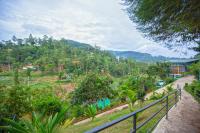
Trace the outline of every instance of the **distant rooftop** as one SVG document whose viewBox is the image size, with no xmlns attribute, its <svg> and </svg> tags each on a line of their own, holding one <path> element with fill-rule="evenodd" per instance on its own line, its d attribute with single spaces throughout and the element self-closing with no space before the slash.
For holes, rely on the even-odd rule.
<svg viewBox="0 0 200 133">
<path fill-rule="evenodd" d="M 169 60 L 169 62 L 174 63 L 190 63 L 198 61 L 200 59 L 176 59 L 174 60 Z"/>
</svg>

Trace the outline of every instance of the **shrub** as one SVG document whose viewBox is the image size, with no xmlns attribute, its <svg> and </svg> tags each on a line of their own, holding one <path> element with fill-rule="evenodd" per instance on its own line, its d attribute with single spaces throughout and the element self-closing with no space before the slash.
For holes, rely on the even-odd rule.
<svg viewBox="0 0 200 133">
<path fill-rule="evenodd" d="M 64 75 L 64 72 L 59 72 L 58 75 L 58 80 L 62 80 Z"/>
<path fill-rule="evenodd" d="M 168 77 L 165 79 L 166 84 L 168 84 L 174 82 L 174 78 Z"/>
<path fill-rule="evenodd" d="M 88 106 L 85 110 L 85 116 L 89 117 L 90 118 L 91 116 L 92 120 L 95 118 L 95 117 L 97 113 L 97 109 L 95 105 L 88 105 Z"/>
<path fill-rule="evenodd" d="M 191 74 L 195 75 L 196 79 L 200 80 L 199 78 L 200 78 L 199 74 L 200 70 L 200 62 L 196 63 L 195 63 L 190 66 L 189 65 L 189 70 Z"/>
<path fill-rule="evenodd" d="M 9 88 L 8 95 L 6 96 L 8 96 L 6 100 L 6 105 L 8 109 L 8 111 L 10 115 L 14 115 L 18 118 L 22 116 L 22 115 L 31 111 L 32 111 L 31 101 L 30 97 L 30 93 L 29 93 L 30 88 L 25 86 L 19 85 Z"/>
<path fill-rule="evenodd" d="M 65 115 L 65 114 L 67 111 L 67 109 L 63 109 L 63 110 L 58 113 L 57 113 L 54 115 L 52 115 L 47 118 L 46 119 L 44 115 L 34 113 L 33 111 L 32 115 L 32 119 L 30 120 L 21 120 L 17 122 L 17 121 L 12 120 L 8 119 L 4 119 L 4 121 L 10 126 L 1 126 L 0 128 L 6 129 L 11 133 L 62 133 L 64 129 L 72 123 L 73 119 L 68 119 L 64 121 Z"/>
<path fill-rule="evenodd" d="M 152 94 L 149 99 L 152 100 L 158 100 L 162 98 L 163 96 L 164 98 L 165 93 L 164 92 L 160 94 L 155 92 L 153 92 L 153 96 Z"/>
<path fill-rule="evenodd" d="M 173 88 L 172 85 L 168 85 L 170 86 L 167 86 L 167 91 L 170 92 L 174 89 Z"/>
<path fill-rule="evenodd" d="M 62 103 L 60 99 L 55 96 L 51 95 L 43 95 L 43 96 L 37 99 L 36 98 L 34 102 L 33 100 L 33 105 L 35 110 L 40 112 L 44 112 L 43 111 L 47 114 L 49 115 L 51 114 L 55 114 L 55 113 L 60 111 L 62 107 Z"/>
<path fill-rule="evenodd" d="M 69 116 L 71 116 L 72 118 L 72 116 L 77 118 L 78 117 L 83 116 L 85 112 L 83 111 L 85 111 L 85 107 L 81 105 L 75 105 L 69 110 L 68 115 Z"/>
<path fill-rule="evenodd" d="M 111 78 L 109 76 L 101 75 L 93 73 L 91 73 L 86 76 L 80 84 L 78 88 L 72 93 L 72 101 L 70 101 L 74 104 L 84 104 L 82 103 L 89 104 L 94 103 L 99 99 L 106 97 L 111 98 L 113 95 L 113 91 L 111 87 L 110 86 L 112 82 Z"/>
<path fill-rule="evenodd" d="M 192 95 L 193 95 L 195 99 L 199 102 L 200 102 L 200 82 L 198 81 L 193 81 L 193 83 L 189 85 L 185 85 L 185 87 L 184 87 L 186 91 L 187 91 Z"/>
</svg>

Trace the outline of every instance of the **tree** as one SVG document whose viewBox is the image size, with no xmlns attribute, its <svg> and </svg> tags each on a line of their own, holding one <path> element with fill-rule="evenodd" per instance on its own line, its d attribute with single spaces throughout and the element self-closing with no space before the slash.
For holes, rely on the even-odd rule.
<svg viewBox="0 0 200 133">
<path fill-rule="evenodd" d="M 17 40 L 16 36 L 14 36 L 13 35 L 12 40 L 15 44 L 17 41 Z"/>
<path fill-rule="evenodd" d="M 200 3 L 199 0 L 123 0 L 125 5 L 127 6 L 127 11 L 129 15 L 130 19 L 138 24 L 138 28 L 148 36 L 156 40 L 157 41 L 167 41 L 167 46 L 172 47 L 172 46 L 181 45 L 189 43 L 190 44 L 194 43 L 199 42 L 200 34 L 200 15 L 199 11 L 200 7 Z M 176 41 L 177 43 L 174 42 Z"/>
<path fill-rule="evenodd" d="M 29 87 L 29 82 L 31 77 L 31 73 L 32 69 L 31 68 L 27 68 L 26 72 L 27 78 L 28 76 L 27 82 L 28 80 L 28 85 Z"/>
<path fill-rule="evenodd" d="M 19 118 L 24 114 L 30 112 L 32 109 L 31 105 L 30 98 L 29 88 L 24 86 L 18 85 L 14 85 L 16 86 L 11 87 L 9 91 L 8 92 L 7 104 L 9 115 L 10 113 L 10 116 L 14 115 L 15 117 Z"/>
<path fill-rule="evenodd" d="M 195 63 L 190 66 L 189 67 L 189 71 L 194 75 L 196 79 L 200 80 L 200 62 L 196 63 Z"/>
<path fill-rule="evenodd" d="M 112 97 L 113 93 L 113 91 L 111 87 L 110 86 L 112 82 L 112 81 L 109 76 L 102 75 L 93 73 L 89 73 L 83 80 L 80 84 L 78 88 L 73 92 L 72 103 L 79 104 L 81 104 L 86 103 L 84 104 L 92 103 L 96 102 L 99 99 L 109 97 L 107 98 Z"/>
<path fill-rule="evenodd" d="M 14 84 L 17 85 L 21 82 L 19 82 L 19 77 L 18 68 L 15 68 L 14 71 Z"/>
<path fill-rule="evenodd" d="M 29 44 L 34 45 L 35 44 L 35 40 L 33 36 L 31 35 L 33 34 L 30 34 L 28 39 L 28 43 L 31 43 Z"/>
<path fill-rule="evenodd" d="M 141 102 L 143 105 L 145 94 L 145 90 L 141 88 L 137 90 L 137 97 Z"/>
<path fill-rule="evenodd" d="M 200 58 L 200 41 L 199 43 L 198 41 L 197 46 L 193 47 L 192 49 L 197 52 L 197 53 L 196 57 L 199 58 Z"/>
</svg>

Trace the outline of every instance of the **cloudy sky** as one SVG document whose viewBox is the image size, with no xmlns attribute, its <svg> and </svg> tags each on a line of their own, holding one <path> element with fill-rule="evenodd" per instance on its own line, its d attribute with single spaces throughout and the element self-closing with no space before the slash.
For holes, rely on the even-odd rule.
<svg viewBox="0 0 200 133">
<path fill-rule="evenodd" d="M 130 21 L 126 13 L 121 9 L 125 8 L 120 4 L 121 0 L 0 0 L 0 40 L 6 39 L 10 39 L 14 35 L 20 38 L 27 37 L 31 33 L 35 36 L 40 37 L 44 35 L 52 36 L 58 39 L 63 38 L 75 40 L 99 46 L 103 49 L 118 50 L 122 50 L 137 51 L 142 52 L 149 53 L 153 55 L 159 55 L 179 57 L 190 57 L 194 55 L 194 52 L 183 49 L 178 51 L 169 50 L 160 45 L 149 40 L 144 38 L 141 32 L 137 31 L 135 24 Z M 188 54 L 182 54 L 186 52 Z"/>
</svg>

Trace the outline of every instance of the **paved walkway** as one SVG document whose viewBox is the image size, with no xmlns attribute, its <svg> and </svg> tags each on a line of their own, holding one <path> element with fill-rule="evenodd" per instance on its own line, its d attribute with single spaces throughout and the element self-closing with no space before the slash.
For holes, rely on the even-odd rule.
<svg viewBox="0 0 200 133">
<path fill-rule="evenodd" d="M 178 83 L 182 90 L 182 100 L 177 103 L 177 107 L 174 107 L 169 111 L 168 116 L 168 120 L 165 119 L 165 117 L 161 120 L 153 132 L 154 133 L 200 133 L 200 104 L 196 101 L 194 99 L 191 95 L 184 90 L 183 89 L 185 83 L 191 83 L 194 79 L 194 77 L 192 76 L 187 76 L 176 81 L 173 86 L 177 86 Z"/>
</svg>

